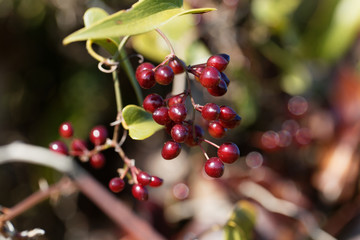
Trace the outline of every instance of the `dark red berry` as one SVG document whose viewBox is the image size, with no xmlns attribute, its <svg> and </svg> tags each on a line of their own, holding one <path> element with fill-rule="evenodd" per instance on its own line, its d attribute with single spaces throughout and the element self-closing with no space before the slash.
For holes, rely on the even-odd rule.
<svg viewBox="0 0 360 240">
<path fill-rule="evenodd" d="M 204 169 L 208 176 L 215 178 L 219 178 L 223 175 L 224 171 L 224 165 L 220 158 L 216 157 L 211 157 L 213 158 L 208 159 L 205 163 Z"/>
<path fill-rule="evenodd" d="M 180 104 L 179 103 L 183 104 L 185 99 L 184 100 L 184 96 L 182 95 L 177 95 L 170 97 L 168 100 L 168 107 L 170 107 L 176 104 Z"/>
<path fill-rule="evenodd" d="M 119 177 L 114 177 L 116 178 L 112 178 L 109 182 L 109 187 L 111 191 L 117 193 L 123 190 L 125 186 L 125 184 L 124 180 Z"/>
<path fill-rule="evenodd" d="M 181 60 L 177 58 L 173 58 L 175 59 L 170 60 L 168 64 L 169 64 L 169 65 L 172 69 L 174 73 L 175 74 L 179 74 L 184 72 L 184 69 L 185 63 Z"/>
<path fill-rule="evenodd" d="M 156 83 L 154 75 L 154 71 L 150 69 L 146 69 L 136 74 L 136 78 L 140 86 L 145 89 L 149 89 L 153 87 Z"/>
<path fill-rule="evenodd" d="M 138 183 L 144 186 L 149 184 L 151 180 L 151 176 L 146 172 L 142 172 L 144 171 L 140 172 L 137 175 L 137 179 Z"/>
<path fill-rule="evenodd" d="M 52 151 L 62 154 L 67 155 L 68 153 L 68 149 L 65 143 L 61 141 L 54 141 L 49 144 L 49 149 Z"/>
<path fill-rule="evenodd" d="M 227 129 L 223 127 L 219 121 L 213 121 L 209 123 L 208 127 L 208 131 L 211 136 L 215 138 L 222 138 L 225 134 L 227 130 Z"/>
<path fill-rule="evenodd" d="M 181 145 L 178 143 L 174 141 L 170 140 L 170 141 L 165 142 L 164 146 L 163 146 L 161 154 L 164 159 L 169 160 L 177 157 L 179 154 L 181 150 Z"/>
<path fill-rule="evenodd" d="M 68 138 L 72 137 L 74 132 L 73 128 L 70 122 L 65 122 L 61 124 L 59 129 L 59 133 L 61 137 Z"/>
<path fill-rule="evenodd" d="M 219 119 L 221 119 L 223 121 L 229 121 L 233 120 L 236 116 L 237 114 L 231 107 L 225 106 L 221 106 L 220 109 L 220 114 Z"/>
<path fill-rule="evenodd" d="M 165 124 L 165 129 L 168 134 L 171 135 L 171 130 L 172 128 L 176 123 L 172 121 L 170 121 L 170 122 Z"/>
<path fill-rule="evenodd" d="M 199 81 L 200 81 L 200 77 L 202 73 L 206 66 L 206 64 L 199 64 L 201 65 L 196 65 L 191 67 L 190 70 L 190 72 L 194 75 L 196 80 Z"/>
<path fill-rule="evenodd" d="M 194 128 L 192 124 L 188 124 L 190 125 L 187 125 L 188 131 L 189 132 L 188 135 L 187 139 L 185 141 L 186 144 L 191 147 L 196 146 L 202 142 L 203 141 L 204 131 L 199 125 L 195 125 Z M 194 133 L 193 128 L 195 129 L 195 133 L 194 135 L 193 131 Z"/>
<path fill-rule="evenodd" d="M 152 116 L 155 122 L 156 122 L 161 125 L 165 125 L 171 122 L 171 120 L 169 116 L 168 111 L 169 109 L 166 107 L 159 107 L 153 112 Z"/>
<path fill-rule="evenodd" d="M 146 201 L 148 198 L 148 191 L 146 187 L 140 184 L 134 184 L 132 187 L 132 195 L 137 199 L 141 201 Z"/>
<path fill-rule="evenodd" d="M 93 144 L 98 145 L 104 144 L 107 138 L 108 134 L 107 129 L 103 126 L 100 125 L 93 128 L 90 133 L 90 140 Z"/>
<path fill-rule="evenodd" d="M 212 120 L 216 120 L 219 116 L 220 112 L 220 108 L 217 104 L 211 103 L 207 103 L 207 104 L 203 106 L 201 113 L 202 117 L 207 120 L 211 121 Z"/>
<path fill-rule="evenodd" d="M 146 96 L 143 102 L 143 108 L 148 112 L 152 113 L 158 108 L 164 105 L 164 101 L 163 98 L 159 95 L 155 93 L 153 93 Z"/>
<path fill-rule="evenodd" d="M 232 143 L 223 143 L 219 148 L 217 152 L 217 154 L 221 161 L 225 163 L 229 163 L 229 164 L 234 162 L 239 158 L 240 154 L 240 152 L 236 144 Z"/>
<path fill-rule="evenodd" d="M 160 65 L 155 71 L 155 76 L 154 74 L 155 80 L 158 84 L 164 85 L 167 85 L 171 83 L 173 81 L 174 77 L 174 73 L 171 67 L 167 65 Z"/>
<path fill-rule="evenodd" d="M 105 156 L 101 153 L 98 153 L 94 154 L 94 155 L 90 157 L 90 164 L 93 168 L 98 169 L 102 168 L 104 166 L 105 162 Z"/>
<path fill-rule="evenodd" d="M 137 67 L 136 72 L 136 73 L 140 73 L 142 71 L 146 69 L 152 70 L 152 69 L 156 67 L 152 64 L 148 62 L 145 62 L 141 64 Z"/>
<path fill-rule="evenodd" d="M 220 120 L 221 125 L 226 128 L 231 129 L 232 129 L 238 126 L 241 122 L 241 117 L 238 115 L 236 115 L 235 118 L 230 121 L 226 121 Z"/>
<path fill-rule="evenodd" d="M 205 67 L 200 76 L 200 83 L 206 88 L 213 88 L 220 84 L 221 77 L 220 73 L 215 67 L 209 66 L 207 67 Z"/>
<path fill-rule="evenodd" d="M 227 91 L 227 87 L 226 82 L 222 79 L 221 79 L 218 85 L 214 87 L 210 88 L 207 88 L 207 91 L 213 96 L 220 97 L 218 96 L 223 96 Z"/>
<path fill-rule="evenodd" d="M 177 142 L 182 143 L 185 141 L 188 136 L 188 128 L 182 124 L 177 124 L 173 126 L 171 130 L 171 136 L 173 140 Z"/>
<path fill-rule="evenodd" d="M 168 114 L 171 120 L 178 123 L 184 121 L 187 115 L 187 110 L 184 104 L 179 103 L 179 104 L 172 105 L 169 109 Z"/>
<path fill-rule="evenodd" d="M 207 61 L 207 66 L 211 66 L 214 67 L 221 72 L 225 70 L 229 62 L 221 55 L 212 55 Z"/>
<path fill-rule="evenodd" d="M 164 180 L 156 176 L 152 176 L 151 179 L 150 184 L 149 182 L 149 186 L 154 187 L 158 187 L 162 185 L 163 181 Z"/>
<path fill-rule="evenodd" d="M 74 139 L 71 143 L 71 150 L 79 154 L 81 154 L 86 151 L 87 151 L 87 145 L 85 141 L 80 139 Z"/>
<path fill-rule="evenodd" d="M 229 87 L 230 81 L 225 73 L 221 72 L 220 75 L 221 73 L 221 79 L 225 81 L 227 87 L 228 85 Z"/>
</svg>

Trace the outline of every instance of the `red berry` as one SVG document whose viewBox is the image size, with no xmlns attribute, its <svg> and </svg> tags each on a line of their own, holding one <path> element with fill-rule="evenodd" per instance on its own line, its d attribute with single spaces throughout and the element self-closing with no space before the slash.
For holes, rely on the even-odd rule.
<svg viewBox="0 0 360 240">
<path fill-rule="evenodd" d="M 155 93 L 153 93 L 146 96 L 143 102 L 143 108 L 148 112 L 152 113 L 158 108 L 164 105 L 164 101 L 163 98 L 159 95 Z"/>
<path fill-rule="evenodd" d="M 90 133 L 90 140 L 93 144 L 98 145 L 104 144 L 106 140 L 108 135 L 107 130 L 105 127 L 100 125 L 93 128 Z"/>
<path fill-rule="evenodd" d="M 221 55 L 212 55 L 207 61 L 207 66 L 211 66 L 216 68 L 217 69 L 221 72 L 225 70 L 229 62 Z"/>
<path fill-rule="evenodd" d="M 200 76 L 200 83 L 206 88 L 213 88 L 220 84 L 221 77 L 220 73 L 215 67 L 209 66 L 207 67 L 205 67 Z"/>
<path fill-rule="evenodd" d="M 210 120 L 215 120 L 219 117 L 220 111 L 220 107 L 217 105 L 213 103 L 207 103 L 207 104 L 203 106 L 201 113 L 202 117 L 207 120 L 212 121 Z"/>
<path fill-rule="evenodd" d="M 87 145 L 85 141 L 80 139 L 74 139 L 71 143 L 71 150 L 81 155 L 83 152 L 87 150 Z"/>
<path fill-rule="evenodd" d="M 163 181 L 164 180 L 156 176 L 152 176 L 151 179 L 150 184 L 149 182 L 149 186 L 154 187 L 158 187 L 162 185 Z"/>
<path fill-rule="evenodd" d="M 227 129 L 223 127 L 219 121 L 213 121 L 209 123 L 208 127 L 208 131 L 211 136 L 215 138 L 222 138 L 225 134 L 227 130 Z"/>
<path fill-rule="evenodd" d="M 184 102 L 184 96 L 180 95 L 176 95 L 171 97 L 168 99 L 168 107 L 170 107 L 176 104 L 180 104 L 179 103 L 183 104 Z"/>
<path fill-rule="evenodd" d="M 140 86 L 145 89 L 149 89 L 153 87 L 156 83 L 154 75 L 154 71 L 150 69 L 145 69 L 137 74 L 136 73 L 136 78 Z"/>
<path fill-rule="evenodd" d="M 93 168 L 98 169 L 102 168 L 104 166 L 105 162 L 105 156 L 101 153 L 97 153 L 90 157 L 90 163 Z"/>
<path fill-rule="evenodd" d="M 156 67 L 152 64 L 148 62 L 145 62 L 141 64 L 137 67 L 136 72 L 137 73 L 138 73 L 146 69 L 152 70 L 152 69 Z"/>
<path fill-rule="evenodd" d="M 188 128 L 182 124 L 177 124 L 173 126 L 171 130 L 171 136 L 173 140 L 177 142 L 182 143 L 185 141 L 188 136 Z"/>
<path fill-rule="evenodd" d="M 221 161 L 225 163 L 229 163 L 229 164 L 234 162 L 239 158 L 240 154 L 240 152 L 236 144 L 232 143 L 223 143 L 219 148 L 217 152 L 217 154 Z"/>
<path fill-rule="evenodd" d="M 186 144 L 191 147 L 196 146 L 202 142 L 203 141 L 204 131 L 199 125 L 196 125 L 194 126 L 195 130 L 195 135 L 193 132 L 193 126 L 194 125 L 190 124 L 187 126 L 188 130 L 188 136 L 186 140 L 185 141 Z"/>
<path fill-rule="evenodd" d="M 205 163 L 204 169 L 208 176 L 215 178 L 219 178 L 223 175 L 224 171 L 224 165 L 220 158 L 216 157 L 211 157 L 213 158 L 208 159 Z"/>
<path fill-rule="evenodd" d="M 123 190 L 125 186 L 125 184 L 124 180 L 118 177 L 114 177 L 116 178 L 112 178 L 109 182 L 109 187 L 111 191 L 117 193 Z"/>
<path fill-rule="evenodd" d="M 140 184 L 134 184 L 132 187 L 132 195 L 137 199 L 141 201 L 146 201 L 148 198 L 148 192 L 147 188 Z"/>
<path fill-rule="evenodd" d="M 156 122 L 161 125 L 165 125 L 171 122 L 171 120 L 169 116 L 168 111 L 169 109 L 166 107 L 159 107 L 153 112 L 152 116 L 155 122 Z"/>
<path fill-rule="evenodd" d="M 194 74 L 196 80 L 199 81 L 200 81 L 200 77 L 202 73 L 206 66 L 204 65 L 206 64 L 202 64 L 200 65 L 196 65 L 191 67 L 190 71 L 193 75 Z"/>
<path fill-rule="evenodd" d="M 230 121 L 226 121 L 220 120 L 221 125 L 226 128 L 231 129 L 232 129 L 238 126 L 241 122 L 241 117 L 238 115 L 236 115 L 235 118 Z"/>
<path fill-rule="evenodd" d="M 237 114 L 231 107 L 225 106 L 221 106 L 220 109 L 220 114 L 219 119 L 221 119 L 223 121 L 229 121 L 233 120 L 236 116 Z"/>
<path fill-rule="evenodd" d="M 155 80 L 156 82 L 162 85 L 167 85 L 171 83 L 173 81 L 174 77 L 174 73 L 172 69 L 172 68 L 167 65 L 160 65 L 155 71 L 155 76 L 154 74 Z"/>
<path fill-rule="evenodd" d="M 181 150 L 181 145 L 178 143 L 174 141 L 170 140 L 170 141 L 165 142 L 164 146 L 163 146 L 161 154 L 164 159 L 169 160 L 170 160 L 177 157 L 179 154 Z"/>
<path fill-rule="evenodd" d="M 49 144 L 49 149 L 52 151 L 62 154 L 67 155 L 68 153 L 68 149 L 65 143 L 61 141 L 54 141 Z"/>
<path fill-rule="evenodd" d="M 59 129 L 59 133 L 61 137 L 68 138 L 72 137 L 74 132 L 73 128 L 70 122 L 65 122 L 61 124 Z"/>
<path fill-rule="evenodd" d="M 207 88 L 207 91 L 213 96 L 220 97 L 218 96 L 223 96 L 227 91 L 227 87 L 226 82 L 222 79 L 221 79 L 218 85 L 214 87 L 210 88 Z"/>
<path fill-rule="evenodd" d="M 169 109 L 168 114 L 171 120 L 178 123 L 184 121 L 187 115 L 187 110 L 184 104 L 178 103 L 179 104 L 172 105 Z"/>
<path fill-rule="evenodd" d="M 168 64 L 169 64 L 169 65 L 172 69 L 174 73 L 175 74 L 179 74 L 184 72 L 184 69 L 185 63 L 181 60 L 177 58 L 173 58 L 175 59 L 170 60 Z"/>
<path fill-rule="evenodd" d="M 136 175 L 137 177 L 137 179 L 138 183 L 139 183 L 144 186 L 149 184 L 151 181 L 151 176 L 146 172 L 142 172 L 144 171 L 140 172 Z"/>
</svg>

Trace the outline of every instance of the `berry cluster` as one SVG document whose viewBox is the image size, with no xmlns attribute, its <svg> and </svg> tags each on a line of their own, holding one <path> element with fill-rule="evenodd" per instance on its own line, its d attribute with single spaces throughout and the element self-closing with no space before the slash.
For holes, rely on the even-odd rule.
<svg viewBox="0 0 360 240">
<path fill-rule="evenodd" d="M 222 138 L 228 129 L 235 128 L 241 122 L 241 118 L 230 106 L 219 106 L 214 103 L 208 103 L 203 106 L 195 103 L 191 95 L 191 89 L 189 88 L 182 93 L 164 98 L 155 93 L 148 94 L 143 102 L 143 108 L 148 112 L 152 114 L 154 121 L 161 125 L 164 125 L 172 139 L 164 143 L 161 154 L 164 159 L 169 160 L 177 157 L 181 150 L 181 142 L 191 147 L 198 146 L 202 149 L 201 143 L 206 142 L 218 148 L 217 157 L 211 157 L 210 159 L 204 151 L 204 154 L 207 159 L 204 168 L 206 173 L 210 176 L 215 178 L 222 177 L 224 170 L 224 163 L 232 163 L 236 161 L 240 154 L 238 147 L 233 143 L 225 143 L 219 146 L 204 138 L 204 129 L 199 125 L 194 123 L 195 115 L 188 119 L 188 110 L 186 106 L 186 99 L 190 98 L 193 108 L 201 113 L 202 118 L 207 122 L 207 129 L 209 134 L 215 138 Z M 185 66 L 184 62 L 173 55 L 168 56 L 165 61 L 155 67 L 153 64 L 146 62 L 139 65 L 136 71 L 136 77 L 141 87 L 148 89 L 155 85 L 156 82 L 163 85 L 171 83 L 174 79 L 174 75 L 186 71 L 187 78 L 189 73 L 193 74 L 196 80 L 200 82 L 202 86 L 206 88 L 209 93 L 214 96 L 221 96 L 225 94 L 230 81 L 223 72 L 226 68 L 229 62 L 230 58 L 227 54 L 219 54 L 210 57 L 206 63 L 195 65 Z"/>
<path fill-rule="evenodd" d="M 108 133 L 106 127 L 99 125 L 92 128 L 89 134 L 89 140 L 94 146 L 93 150 L 88 148 L 86 141 L 78 138 L 74 138 L 74 131 L 71 122 L 66 122 L 61 124 L 59 131 L 59 135 L 63 138 L 70 141 L 70 151 L 65 141 L 59 140 L 50 143 L 49 148 L 53 151 L 62 154 L 77 157 L 82 161 L 85 162 L 89 161 L 91 166 L 96 169 L 102 168 L 105 164 L 105 155 L 100 152 L 111 147 L 118 148 L 120 147 L 118 145 L 108 138 Z M 156 187 L 161 186 L 163 181 L 162 179 L 156 176 L 152 176 L 146 172 L 142 171 L 135 166 L 134 162 L 123 155 L 124 161 L 126 163 L 124 169 L 119 169 L 119 177 L 115 177 L 109 181 L 109 186 L 110 190 L 116 193 L 121 192 L 125 187 L 124 177 L 129 177 L 129 183 L 133 184 L 132 189 L 132 195 L 139 200 L 148 200 L 148 192 L 145 186 Z M 131 177 L 127 174 L 130 169 Z"/>
</svg>

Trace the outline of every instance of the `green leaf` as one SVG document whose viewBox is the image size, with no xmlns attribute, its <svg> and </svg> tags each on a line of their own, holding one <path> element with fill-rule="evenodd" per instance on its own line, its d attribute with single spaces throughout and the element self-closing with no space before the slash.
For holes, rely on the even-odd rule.
<svg viewBox="0 0 360 240">
<path fill-rule="evenodd" d="M 138 140 L 142 140 L 147 138 L 154 134 L 157 131 L 164 127 L 158 124 L 152 119 L 152 115 L 144 110 L 144 109 L 136 105 L 127 105 L 122 112 L 123 119 L 122 123 L 124 128 L 129 130 L 129 134 L 132 139 Z"/>
<path fill-rule="evenodd" d="M 92 26 L 95 23 L 109 16 L 109 14 L 104 10 L 100 8 L 89 8 L 85 13 L 83 17 L 85 27 L 88 28 Z M 105 38 L 103 39 L 99 39 L 93 40 L 93 44 L 94 43 L 102 47 L 112 55 L 116 53 L 119 43 L 119 39 L 115 38 Z"/>
<path fill-rule="evenodd" d="M 164 24 L 174 18 L 181 15 L 190 14 L 203 13 L 215 10 L 214 8 L 202 8 L 186 10 L 182 8 L 183 2 L 182 0 L 141 0 L 133 5 L 129 10 L 123 10 L 104 18 L 88 27 L 85 27 L 71 34 L 63 40 L 63 44 L 68 44 L 72 42 L 90 39 L 103 39 L 138 34 L 150 31 Z"/>
<path fill-rule="evenodd" d="M 226 224 L 224 228 L 225 240 L 249 240 L 253 239 L 253 231 L 255 224 L 256 210 L 255 206 L 251 203 L 247 201 L 239 201 L 234 209 L 230 218 Z"/>
</svg>

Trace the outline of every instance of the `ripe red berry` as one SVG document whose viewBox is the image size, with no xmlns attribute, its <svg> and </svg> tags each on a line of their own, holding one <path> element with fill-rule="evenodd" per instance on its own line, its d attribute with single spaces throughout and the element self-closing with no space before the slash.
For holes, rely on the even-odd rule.
<svg viewBox="0 0 360 240">
<path fill-rule="evenodd" d="M 142 172 L 144 171 L 140 172 L 136 175 L 138 183 L 144 186 L 149 184 L 151 181 L 151 176 L 146 172 Z"/>
<path fill-rule="evenodd" d="M 229 62 L 221 55 L 212 55 L 207 61 L 207 66 L 211 66 L 216 68 L 217 69 L 221 72 L 225 70 Z"/>
<path fill-rule="evenodd" d="M 171 120 L 169 116 L 168 111 L 169 109 L 166 107 L 159 107 L 153 112 L 152 116 L 155 122 L 156 122 L 161 125 L 165 125 L 171 122 Z"/>
<path fill-rule="evenodd" d="M 68 138 L 72 137 L 74 132 L 72 125 L 70 122 L 65 122 L 61 124 L 59 128 L 59 133 L 61 137 Z"/>
<path fill-rule="evenodd" d="M 155 71 L 155 76 L 154 74 L 155 80 L 158 84 L 164 85 L 167 85 L 171 83 L 173 81 L 174 77 L 174 73 L 171 67 L 167 65 L 160 65 Z"/>
<path fill-rule="evenodd" d="M 154 75 L 154 71 L 150 69 L 145 69 L 136 74 L 136 78 L 140 86 L 145 89 L 149 89 L 153 87 L 156 83 Z"/>
<path fill-rule="evenodd" d="M 107 138 L 108 134 L 107 130 L 104 126 L 98 125 L 100 126 L 96 126 L 91 130 L 90 135 L 90 140 L 93 144 L 98 145 L 104 144 Z"/>
<path fill-rule="evenodd" d="M 220 97 L 218 96 L 223 96 L 227 91 L 227 87 L 226 82 L 222 79 L 221 79 L 218 85 L 214 87 L 210 88 L 207 88 L 207 91 L 213 96 Z"/>
<path fill-rule="evenodd" d="M 207 67 L 205 67 L 200 76 L 200 83 L 206 88 L 213 88 L 220 84 L 221 77 L 220 73 L 215 67 L 209 66 Z"/>
<path fill-rule="evenodd" d="M 169 160 L 176 158 L 179 154 L 181 150 L 181 145 L 178 143 L 174 141 L 170 140 L 170 141 L 165 142 L 164 146 L 163 146 L 161 154 L 164 159 Z"/>
<path fill-rule="evenodd" d="M 225 134 L 227 130 L 227 129 L 222 126 L 220 122 L 216 120 L 209 123 L 208 127 L 208 131 L 211 136 L 215 138 L 222 138 Z"/>
<path fill-rule="evenodd" d="M 109 182 L 109 187 L 111 191 L 117 193 L 123 190 L 125 186 L 125 184 L 124 180 L 118 177 L 114 177 L 116 178 L 112 178 Z"/>
<path fill-rule="evenodd" d="M 173 126 L 171 130 L 171 136 L 173 140 L 177 142 L 182 143 L 185 141 L 188 136 L 188 128 L 182 124 L 177 124 Z"/>
<path fill-rule="evenodd" d="M 148 198 L 148 192 L 147 188 L 140 184 L 134 184 L 132 187 L 132 195 L 137 199 L 141 201 L 146 201 Z"/>
<path fill-rule="evenodd" d="M 196 146 L 202 142 L 203 141 L 204 131 L 199 125 L 195 125 L 194 127 L 195 131 L 195 135 L 193 132 L 193 126 L 194 125 L 191 124 L 187 125 L 188 131 L 188 136 L 185 141 L 186 145 L 190 146 L 191 147 Z"/>
<path fill-rule="evenodd" d="M 151 179 L 150 184 L 149 182 L 149 186 L 154 187 L 158 187 L 162 185 L 163 181 L 164 180 L 156 176 L 152 176 Z"/>
<path fill-rule="evenodd" d="M 168 114 L 171 120 L 178 123 L 184 121 L 187 115 L 187 110 L 184 104 L 179 103 L 174 105 L 173 105 L 170 107 L 169 108 Z"/>
<path fill-rule="evenodd" d="M 207 103 L 207 104 L 203 106 L 201 113 L 202 117 L 206 120 L 212 121 L 210 120 L 216 120 L 219 116 L 220 112 L 220 108 L 217 104 L 211 103 Z"/>
<path fill-rule="evenodd" d="M 97 153 L 93 155 L 90 158 L 90 164 L 93 168 L 98 169 L 102 168 L 104 166 L 105 162 L 105 156 L 101 153 Z"/>
<path fill-rule="evenodd" d="M 240 154 L 240 152 L 236 144 L 232 143 L 223 143 L 219 148 L 217 152 L 217 154 L 221 161 L 225 163 L 229 163 L 229 164 L 234 162 L 239 158 Z"/>
<path fill-rule="evenodd" d="M 184 72 L 184 69 L 185 63 L 181 60 L 177 58 L 173 58 L 175 59 L 170 60 L 168 64 L 169 64 L 169 65 L 172 69 L 174 73 L 175 74 L 179 74 Z"/>
<path fill-rule="evenodd" d="M 226 121 L 220 120 L 221 125 L 226 128 L 231 129 L 232 129 L 238 126 L 241 122 L 241 117 L 238 115 L 236 115 L 235 118 L 230 121 Z"/>
<path fill-rule="evenodd" d="M 54 141 L 49 144 L 49 149 L 52 151 L 62 154 L 67 155 L 68 153 L 68 149 L 65 143 L 61 141 Z"/>
<path fill-rule="evenodd" d="M 164 101 L 163 98 L 159 95 L 155 93 L 153 93 L 146 96 L 143 102 L 143 108 L 148 112 L 152 113 L 158 108 L 164 105 Z"/>
<path fill-rule="evenodd" d="M 183 95 L 177 95 L 170 97 L 168 100 L 168 107 L 170 107 L 176 104 L 182 103 L 180 104 L 184 103 L 184 99 L 185 100 Z"/>
<path fill-rule="evenodd" d="M 229 121 L 233 120 L 236 116 L 237 114 L 231 107 L 225 106 L 221 106 L 220 109 L 220 114 L 219 119 L 221 119 L 223 121 Z"/>
<path fill-rule="evenodd" d="M 200 77 L 202 73 L 206 66 L 206 64 L 203 64 L 199 65 L 191 66 L 190 71 L 194 76 L 197 81 L 200 81 Z"/>
<path fill-rule="evenodd" d="M 211 157 L 213 158 L 208 159 L 205 163 L 204 169 L 208 176 L 215 178 L 219 178 L 223 175 L 224 171 L 224 165 L 220 158 L 216 157 Z"/>
<path fill-rule="evenodd" d="M 136 74 L 141 72 L 142 71 L 146 69 L 152 70 L 152 69 L 156 67 L 152 64 L 148 62 L 145 62 L 141 64 L 137 67 L 136 72 Z"/>
<path fill-rule="evenodd" d="M 76 154 L 74 155 L 80 155 L 84 153 L 86 150 L 87 152 L 87 145 L 85 141 L 80 139 L 74 139 L 71 143 L 70 147 L 73 152 Z"/>
</svg>

